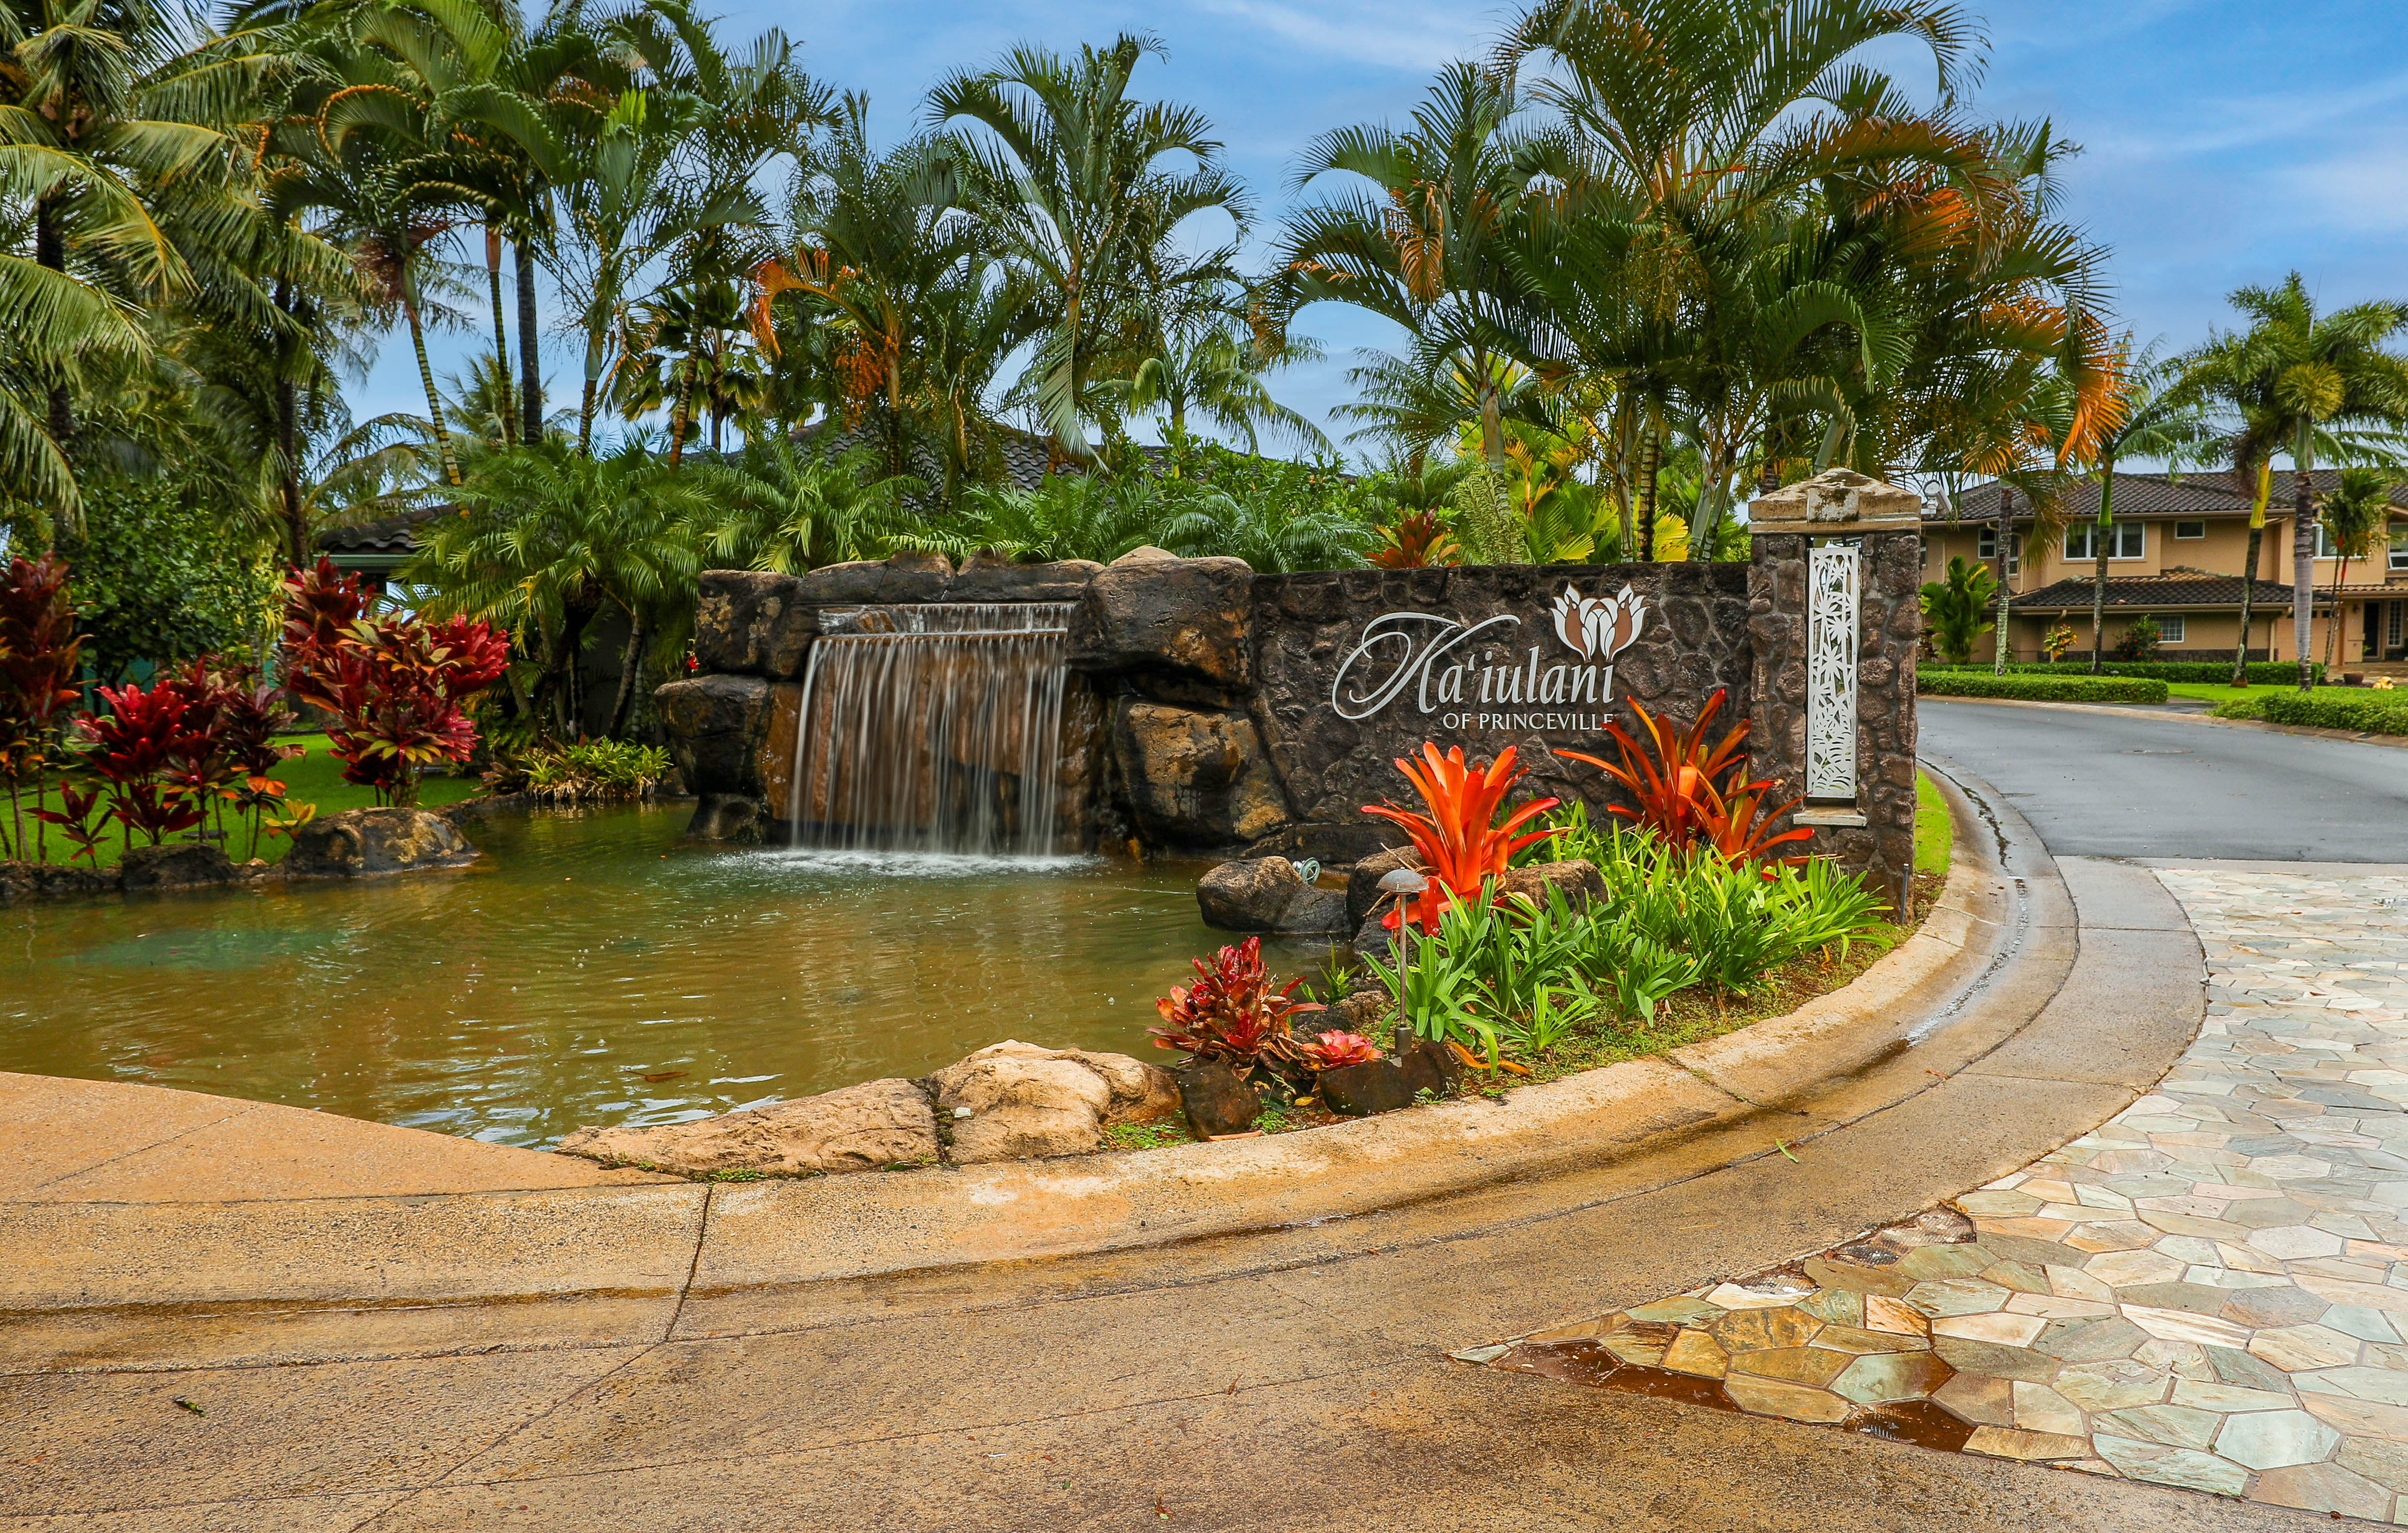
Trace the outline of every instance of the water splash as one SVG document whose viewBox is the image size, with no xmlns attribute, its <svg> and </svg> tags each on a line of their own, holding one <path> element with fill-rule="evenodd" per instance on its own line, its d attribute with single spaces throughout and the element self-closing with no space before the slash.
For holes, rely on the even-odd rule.
<svg viewBox="0 0 2408 1533">
<path fill-rule="evenodd" d="M 1063 705 L 1067 681 L 1068 603 L 960 603 L 828 609 L 805 671 L 787 814 L 795 847 L 1039 856 L 1056 852 Z"/>
</svg>

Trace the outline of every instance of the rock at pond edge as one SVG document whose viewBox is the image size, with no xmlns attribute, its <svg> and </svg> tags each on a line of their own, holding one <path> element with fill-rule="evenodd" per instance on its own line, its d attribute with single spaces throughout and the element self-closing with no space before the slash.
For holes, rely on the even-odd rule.
<svg viewBox="0 0 2408 1533">
<path fill-rule="evenodd" d="M 1149 1121 L 1175 1110 L 1179 1096 L 1169 1073 L 1126 1055 L 1052 1049 L 1008 1039 L 933 1073 L 924 1082 L 950 1139 L 947 1159 L 961 1165 L 1089 1153 L 1097 1148 L 1105 1128 L 1120 1124 Z"/>
<path fill-rule="evenodd" d="M 461 866 L 475 859 L 476 850 L 448 819 L 415 808 L 384 807 L 349 810 L 315 819 L 297 832 L 284 865 L 288 877 L 354 877 Z"/>
<path fill-rule="evenodd" d="M 743 1111 L 674 1125 L 578 1129 L 562 1139 L 557 1151 L 610 1165 L 647 1167 L 694 1177 L 732 1170 L 754 1170 L 781 1175 L 851 1172 L 934 1161 L 939 1152 L 935 1115 L 925 1094 L 911 1081 L 889 1078 Z"/>
</svg>

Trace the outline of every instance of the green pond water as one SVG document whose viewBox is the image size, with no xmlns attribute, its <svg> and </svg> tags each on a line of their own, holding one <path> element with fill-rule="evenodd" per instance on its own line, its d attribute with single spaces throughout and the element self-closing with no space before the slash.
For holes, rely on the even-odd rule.
<svg viewBox="0 0 2408 1533">
<path fill-rule="evenodd" d="M 1198 867 L 1106 861 L 701 849 L 679 839 L 689 810 L 674 806 L 488 818 L 467 828 L 487 856 L 466 873 L 0 908 L 0 1069 L 188 1088 L 535 1147 L 581 1125 L 674 1122 L 887 1076 L 917 1076 L 1003 1038 L 1146 1054 L 1154 997 L 1187 974 L 1186 959 L 1232 939 L 1201 924 L 1193 892 Z M 1312 969 L 1325 950 L 1301 945 L 1272 955 L 1283 974 Z"/>
</svg>

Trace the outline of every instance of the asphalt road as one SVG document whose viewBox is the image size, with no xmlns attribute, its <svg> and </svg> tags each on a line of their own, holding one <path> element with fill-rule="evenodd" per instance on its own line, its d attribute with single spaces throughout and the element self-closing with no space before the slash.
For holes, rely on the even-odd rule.
<svg viewBox="0 0 2408 1533">
<path fill-rule="evenodd" d="M 2408 751 L 2258 729 L 2230 727 L 2153 711 L 2113 711 L 1930 700 L 1919 704 L 1920 753 L 1956 763 L 2001 790 L 2057 855 L 2408 863 Z"/>
</svg>

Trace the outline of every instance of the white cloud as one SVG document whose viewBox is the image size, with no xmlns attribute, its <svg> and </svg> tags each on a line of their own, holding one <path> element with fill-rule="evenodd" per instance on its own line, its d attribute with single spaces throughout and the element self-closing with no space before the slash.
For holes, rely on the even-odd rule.
<svg viewBox="0 0 2408 1533">
<path fill-rule="evenodd" d="M 2299 186 L 2315 199 L 2330 224 L 2355 232 L 2386 234 L 2408 232 L 2408 136 L 2395 133 L 2381 140 L 2302 166 L 2295 173 Z"/>
</svg>

